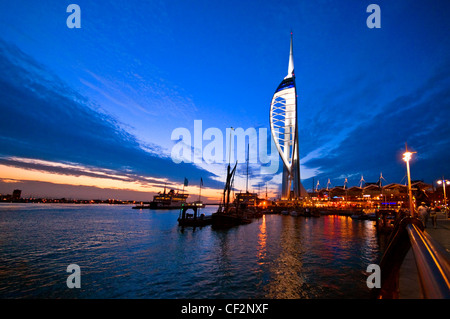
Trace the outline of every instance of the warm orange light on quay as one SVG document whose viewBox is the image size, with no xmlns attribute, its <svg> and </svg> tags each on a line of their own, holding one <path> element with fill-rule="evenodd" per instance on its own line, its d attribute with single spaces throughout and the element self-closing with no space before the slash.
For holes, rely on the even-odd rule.
<svg viewBox="0 0 450 319">
<path fill-rule="evenodd" d="M 410 215 L 413 216 L 415 211 L 414 208 L 412 195 L 411 184 L 410 169 L 409 162 L 411 159 L 413 153 L 417 153 L 415 152 L 409 152 L 407 148 L 407 144 L 405 142 L 405 153 L 403 153 L 403 159 L 406 163 L 407 169 L 408 187 L 409 201 Z"/>
<path fill-rule="evenodd" d="M 403 159 L 405 162 L 409 162 L 411 159 L 413 153 L 411 152 L 407 152 L 403 153 Z"/>
<path fill-rule="evenodd" d="M 443 177 L 442 179 L 437 181 L 438 186 L 439 185 L 442 185 L 443 189 L 444 201 L 444 205 L 446 208 L 447 204 L 446 189 L 446 185 L 450 185 L 450 181 L 449 180 L 445 180 Z"/>
</svg>

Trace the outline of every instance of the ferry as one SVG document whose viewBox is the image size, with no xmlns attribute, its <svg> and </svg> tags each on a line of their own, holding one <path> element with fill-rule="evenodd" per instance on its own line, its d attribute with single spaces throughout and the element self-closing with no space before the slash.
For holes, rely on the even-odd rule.
<svg viewBox="0 0 450 319">
<path fill-rule="evenodd" d="M 140 205 L 132 207 L 134 209 L 179 209 L 186 205 L 186 201 L 190 194 L 185 193 L 181 194 L 172 189 L 167 193 L 165 188 L 163 194 L 159 193 L 153 197 L 153 201 L 146 205 L 143 203 Z M 198 201 L 194 204 L 199 207 L 204 207 L 204 204 Z"/>
</svg>

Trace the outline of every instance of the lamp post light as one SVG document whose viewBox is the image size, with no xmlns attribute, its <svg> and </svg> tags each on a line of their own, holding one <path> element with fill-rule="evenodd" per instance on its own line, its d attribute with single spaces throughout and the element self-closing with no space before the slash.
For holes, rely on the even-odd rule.
<svg viewBox="0 0 450 319">
<path fill-rule="evenodd" d="M 411 159 L 413 153 L 417 153 L 415 152 L 410 152 L 408 151 L 406 143 L 405 142 L 405 146 L 406 150 L 404 154 L 403 152 L 403 160 L 406 162 L 407 170 L 408 186 L 409 202 L 410 215 L 413 216 L 414 216 L 414 209 L 412 196 L 411 183 L 410 171 L 409 162 Z"/>
<path fill-rule="evenodd" d="M 443 177 L 442 179 L 437 181 L 437 185 L 438 184 L 443 186 L 444 204 L 444 207 L 447 207 L 446 189 L 446 185 L 450 185 L 450 181 L 449 180 L 445 180 Z"/>
</svg>

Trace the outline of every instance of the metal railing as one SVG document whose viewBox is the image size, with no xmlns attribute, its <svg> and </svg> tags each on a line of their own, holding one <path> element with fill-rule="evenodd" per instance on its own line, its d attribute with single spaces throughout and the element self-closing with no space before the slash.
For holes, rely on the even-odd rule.
<svg viewBox="0 0 450 319">
<path fill-rule="evenodd" d="M 373 292 L 376 298 L 385 299 L 395 299 L 399 298 L 399 279 L 400 269 L 404 259 L 409 250 L 412 249 L 416 265 L 422 297 L 428 299 L 450 299 L 450 255 L 424 231 L 424 227 L 421 221 L 416 218 L 410 217 L 405 217 L 396 224 L 392 232 L 388 245 L 380 263 L 381 275 L 381 288 L 375 288 Z"/>
</svg>

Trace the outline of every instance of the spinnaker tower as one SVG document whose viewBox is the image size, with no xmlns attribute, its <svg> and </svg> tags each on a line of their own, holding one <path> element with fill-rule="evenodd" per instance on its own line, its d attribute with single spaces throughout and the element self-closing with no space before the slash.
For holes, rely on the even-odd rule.
<svg viewBox="0 0 450 319">
<path fill-rule="evenodd" d="M 283 79 L 277 88 L 273 96 L 270 109 L 270 124 L 272 136 L 283 163 L 282 190 L 281 198 L 285 200 L 290 199 L 297 199 L 308 196 L 307 192 L 301 184 L 300 173 L 299 145 L 298 141 L 297 94 L 295 79 L 293 53 L 293 37 L 291 32 L 290 50 L 288 70 L 287 76 Z"/>
</svg>

